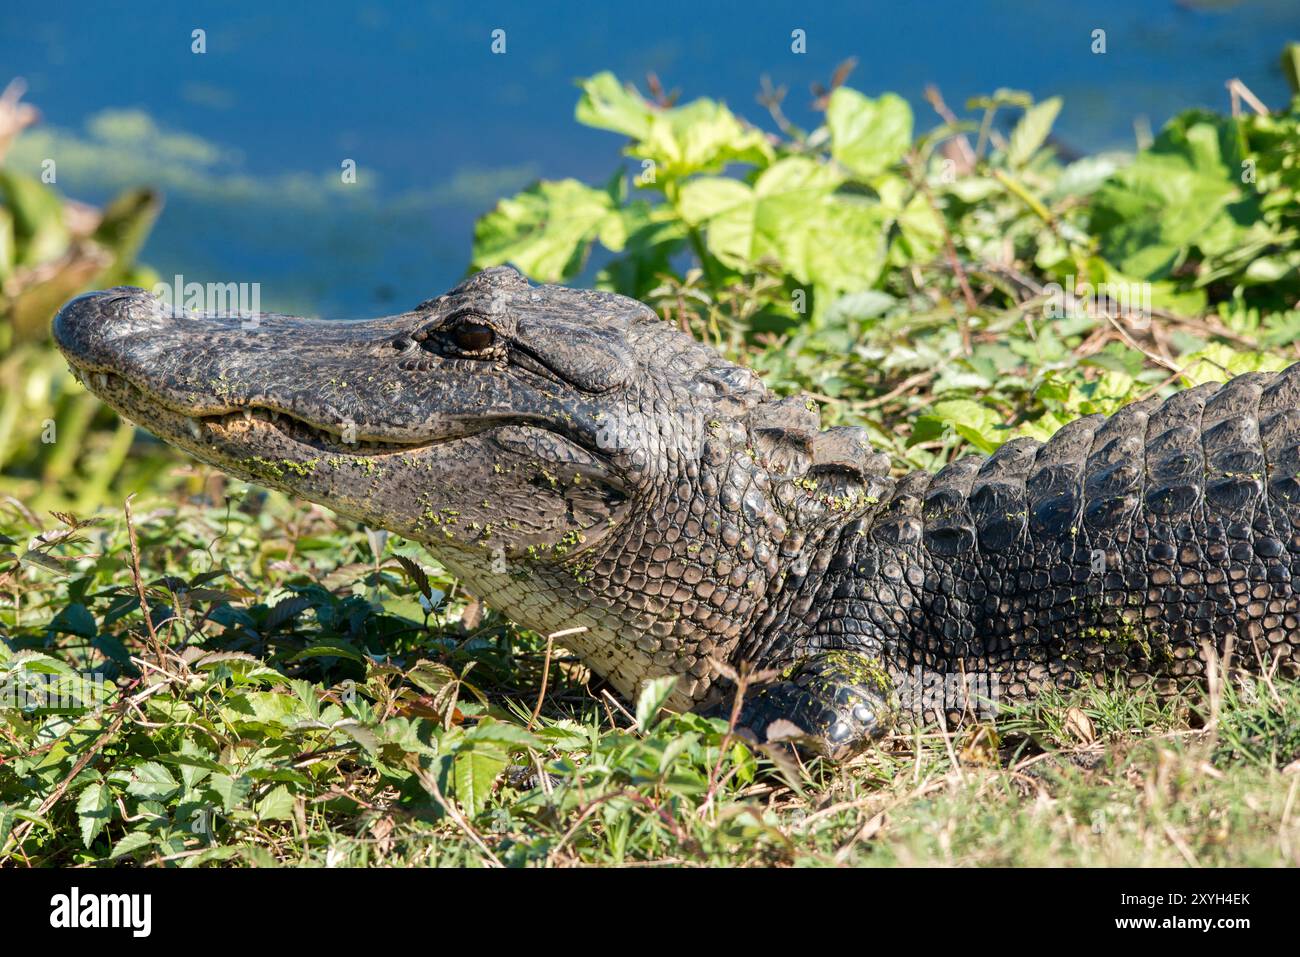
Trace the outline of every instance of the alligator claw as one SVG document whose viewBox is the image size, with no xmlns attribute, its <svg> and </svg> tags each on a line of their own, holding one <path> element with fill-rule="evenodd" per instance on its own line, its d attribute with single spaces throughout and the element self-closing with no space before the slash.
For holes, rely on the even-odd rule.
<svg viewBox="0 0 1300 957">
<path fill-rule="evenodd" d="M 755 743 L 790 744 L 805 752 L 840 761 L 856 753 L 887 734 L 894 724 L 896 708 L 891 682 L 878 660 L 867 654 L 845 651 L 829 651 L 805 659 L 792 666 L 782 679 L 749 691 L 742 705 L 736 729 Z"/>
</svg>

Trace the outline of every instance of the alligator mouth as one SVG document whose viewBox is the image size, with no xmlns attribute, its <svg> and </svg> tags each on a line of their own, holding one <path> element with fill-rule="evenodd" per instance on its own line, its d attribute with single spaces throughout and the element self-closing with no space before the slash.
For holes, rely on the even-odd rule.
<svg viewBox="0 0 1300 957">
<path fill-rule="evenodd" d="M 370 456 L 409 452 L 441 443 L 435 441 L 409 442 L 381 442 L 361 440 L 350 441 L 342 430 L 336 432 L 310 424 L 289 414 L 256 406 L 252 406 L 227 414 L 190 418 L 190 434 L 199 442 L 217 430 L 226 435 L 235 435 L 242 429 L 268 428 L 275 429 L 295 443 L 326 453 Z"/>
<path fill-rule="evenodd" d="M 333 429 L 308 422 L 284 411 L 252 404 L 217 413 L 195 414 L 169 406 L 158 397 L 140 388 L 124 377 L 110 372 L 93 372 L 74 367 L 72 372 L 92 391 L 119 409 L 126 416 L 137 420 L 150 429 L 169 426 L 178 435 L 185 435 L 199 444 L 213 444 L 220 439 L 237 439 L 242 435 L 264 430 L 274 430 L 291 441 L 314 451 L 340 455 L 371 456 L 412 452 L 468 436 L 460 435 L 445 438 L 407 441 L 376 441 L 356 438 L 345 423 Z"/>
</svg>

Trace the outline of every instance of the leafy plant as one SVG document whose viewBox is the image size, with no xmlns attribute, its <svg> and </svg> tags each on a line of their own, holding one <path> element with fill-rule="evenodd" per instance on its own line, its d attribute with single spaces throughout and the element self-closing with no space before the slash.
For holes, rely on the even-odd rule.
<svg viewBox="0 0 1300 957">
<path fill-rule="evenodd" d="M 0 645 L 0 862 L 29 865 L 542 865 L 652 863 L 663 865 L 1176 863 L 1295 864 L 1300 826 L 1293 812 L 1300 685 L 1262 680 L 1210 700 L 1158 699 L 1119 682 L 1068 694 L 1046 694 L 986 725 L 945 735 L 899 734 L 848 767 L 800 766 L 746 745 L 719 719 L 661 711 L 667 685 L 651 681 L 626 709 L 598 689 L 576 660 L 490 613 L 486 616 L 410 543 L 391 539 L 377 551 L 364 531 L 280 496 L 240 487 L 231 508 L 165 506 L 88 522 L 67 515 L 44 529 L 10 502 L 0 510 Z"/>
<path fill-rule="evenodd" d="M 646 300 L 742 362 L 757 366 L 777 389 L 811 391 L 831 419 L 865 424 L 902 465 L 936 467 L 968 446 L 985 453 L 1020 433 L 1045 438 L 1068 419 L 1194 380 L 1190 370 L 1212 361 L 1253 368 L 1276 367 L 1267 350 L 1295 341 L 1300 253 L 1295 201 L 1300 105 L 1278 114 L 1223 117 L 1196 110 L 1175 117 L 1154 142 L 1134 155 L 1105 154 L 1061 162 L 1050 133 L 1064 102 L 1005 89 L 968 102 L 976 118 L 960 120 L 930 91 L 941 122 L 920 134 L 909 104 L 892 93 L 872 97 L 838 84 L 822 101 L 824 124 L 808 132 L 792 126 L 770 100 L 780 133 L 765 132 L 707 97 L 681 105 L 650 101 L 606 72 L 582 81 L 576 120 L 626 136 L 630 167 L 599 188 L 571 180 L 540 182 L 481 217 L 475 234 L 474 266 L 511 262 L 539 281 L 573 281 L 601 247 L 595 284 Z M 1005 136 L 997 121 L 1008 112 L 1017 117 Z"/>
<path fill-rule="evenodd" d="M 147 188 L 126 191 L 101 210 L 62 198 L 49 184 L 24 172 L 0 165 L 0 389 L 0 463 L 11 489 L 40 504 L 89 508 L 99 503 L 122 472 L 134 438 L 134 427 L 118 421 L 71 378 L 62 359 L 49 343 L 49 322 L 61 304 L 84 290 L 122 284 L 153 285 L 157 276 L 134 262 L 162 206 L 158 196 Z M 15 81 L 0 97 L 0 161 L 23 128 L 36 120 L 36 111 L 19 102 L 23 87 Z M 136 483 L 149 479 L 170 456 L 155 451 L 146 471 L 135 469 Z"/>
</svg>

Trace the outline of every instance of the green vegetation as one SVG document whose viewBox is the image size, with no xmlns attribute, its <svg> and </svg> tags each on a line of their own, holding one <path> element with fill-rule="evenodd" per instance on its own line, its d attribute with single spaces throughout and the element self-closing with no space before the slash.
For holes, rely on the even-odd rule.
<svg viewBox="0 0 1300 957">
<path fill-rule="evenodd" d="M 765 134 L 708 98 L 677 106 L 650 102 L 606 73 L 582 82 L 577 121 L 626 136 L 631 176 L 620 170 L 600 189 L 571 180 L 544 181 L 501 203 L 478 223 L 474 265 L 511 262 L 539 281 L 564 281 L 582 273 L 594 246 L 607 252 L 593 278 L 598 286 L 642 299 L 734 358 L 758 369 L 781 392 L 808 391 L 829 421 L 863 424 L 900 465 L 934 468 L 971 449 L 988 452 L 1018 434 L 1044 438 L 1082 413 L 1107 412 L 1147 394 L 1254 369 L 1278 369 L 1293 361 L 1300 327 L 1300 100 L 1280 114 L 1223 116 L 1197 111 L 1179 115 L 1137 155 L 1104 154 L 1062 163 L 1049 137 L 1063 102 L 1005 89 L 970 101 L 971 119 L 961 120 L 931 91 L 939 122 L 920 134 L 909 104 L 891 93 L 872 98 L 841 85 L 824 97 L 825 125 L 806 132 L 785 121 L 776 95 L 767 99 L 781 134 Z M 1009 134 L 999 134 L 997 119 L 1014 116 Z"/>
<path fill-rule="evenodd" d="M 318 864 L 1300 864 L 1300 686 L 1267 679 L 1168 701 L 1117 686 L 1042 700 L 959 733 L 900 734 L 847 766 L 803 765 L 736 741 L 724 721 L 660 712 L 667 687 L 651 684 L 634 704 L 617 701 L 562 649 L 485 611 L 414 545 L 340 521 L 326 511 L 189 468 L 116 422 L 67 379 L 40 333 L 44 322 L 20 321 L 14 292 L 80 241 L 23 213 L 23 228 L 0 229 L 1 313 L 7 384 L 0 425 L 0 685 L 36 691 L 59 679 L 80 698 L 53 708 L 0 707 L 0 864 Z M 828 422 L 862 423 L 899 466 L 934 468 L 969 450 L 988 451 L 1015 435 L 1047 436 L 1067 420 L 1194 382 L 1290 363 L 1300 322 L 1300 100 L 1274 115 L 1182 114 L 1137 153 L 1060 161 L 1049 132 L 1064 104 L 1005 90 L 971 101 L 962 121 L 932 92 L 937 122 L 926 131 L 903 99 L 837 87 L 824 96 L 825 124 L 805 132 L 785 121 L 777 94 L 765 97 L 779 134 L 764 133 L 719 103 L 649 101 L 606 74 L 583 82 L 578 121 L 624 135 L 632 169 L 600 189 L 571 180 L 541 183 L 500 204 L 479 222 L 473 264 L 513 262 L 539 281 L 581 277 L 596 246 L 593 282 L 640 298 L 787 392 L 809 391 Z M 31 183 L 53 221 L 70 214 L 43 186 Z M 0 223 L 19 222 L 17 192 L 8 187 Z M 56 420 L 59 439 L 45 448 L 32 426 Z M 121 501 L 139 489 L 133 520 Z M 104 284 L 98 270 L 74 287 Z"/>
<path fill-rule="evenodd" d="M 848 767 L 797 766 L 731 739 L 722 720 L 655 712 L 667 688 L 651 685 L 633 707 L 594 690 L 582 665 L 530 635 L 465 599 L 446 576 L 425 569 L 416 547 L 342 525 L 326 512 L 236 487 L 233 508 L 161 507 L 134 515 L 140 580 L 124 515 L 41 531 L 11 509 L 2 518 L 14 537 L 35 542 L 0 553 L 0 590 L 13 600 L 0 613 L 0 682 L 24 675 L 25 698 L 0 711 L 0 852 L 11 865 L 130 861 L 153 864 L 611 864 L 1293 864 L 1300 863 L 1300 687 L 1264 681 L 1202 701 L 1165 701 L 1118 689 L 1044 701 L 956 735 L 898 736 Z M 100 712 L 21 710 L 47 682 L 91 667 L 107 676 L 103 687 L 64 686 L 98 701 Z"/>
<path fill-rule="evenodd" d="M 3 165 L 9 149 L 26 126 L 35 121 L 36 111 L 18 101 L 23 87 L 14 82 L 0 97 L 0 467 L 6 492 L 18 495 L 32 506 L 90 509 L 104 501 L 111 487 L 147 488 L 168 455 L 155 453 L 127 466 L 135 434 L 134 427 L 119 421 L 71 378 L 64 361 L 48 343 L 49 321 L 60 305 L 80 292 L 122 284 L 152 286 L 157 276 L 134 262 L 162 206 L 158 195 L 147 189 L 126 190 L 102 210 L 62 198 L 49 183 L 57 181 L 58 169 L 54 159 L 43 160 L 41 179 Z"/>
</svg>

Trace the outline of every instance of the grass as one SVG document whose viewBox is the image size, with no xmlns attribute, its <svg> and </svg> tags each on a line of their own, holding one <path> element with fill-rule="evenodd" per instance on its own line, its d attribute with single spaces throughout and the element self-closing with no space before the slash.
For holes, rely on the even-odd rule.
<svg viewBox="0 0 1300 957">
<path fill-rule="evenodd" d="M 637 703 L 622 703 L 562 650 L 484 610 L 411 544 L 341 523 L 331 513 L 231 482 L 222 508 L 180 499 L 104 513 L 90 525 L 65 514 L 50 528 L 11 498 L 0 520 L 8 541 L 0 565 L 0 676 L 103 674 L 105 683 L 80 688 L 99 708 L 0 712 L 0 860 L 10 866 L 67 865 L 594 865 L 1298 865 L 1300 856 L 1300 686 L 1266 679 L 1170 701 L 1116 687 L 1047 698 L 1001 715 L 995 726 L 898 735 L 848 765 L 796 764 L 736 742 L 722 721 L 655 711 L 662 689 L 651 687 Z"/>
</svg>

